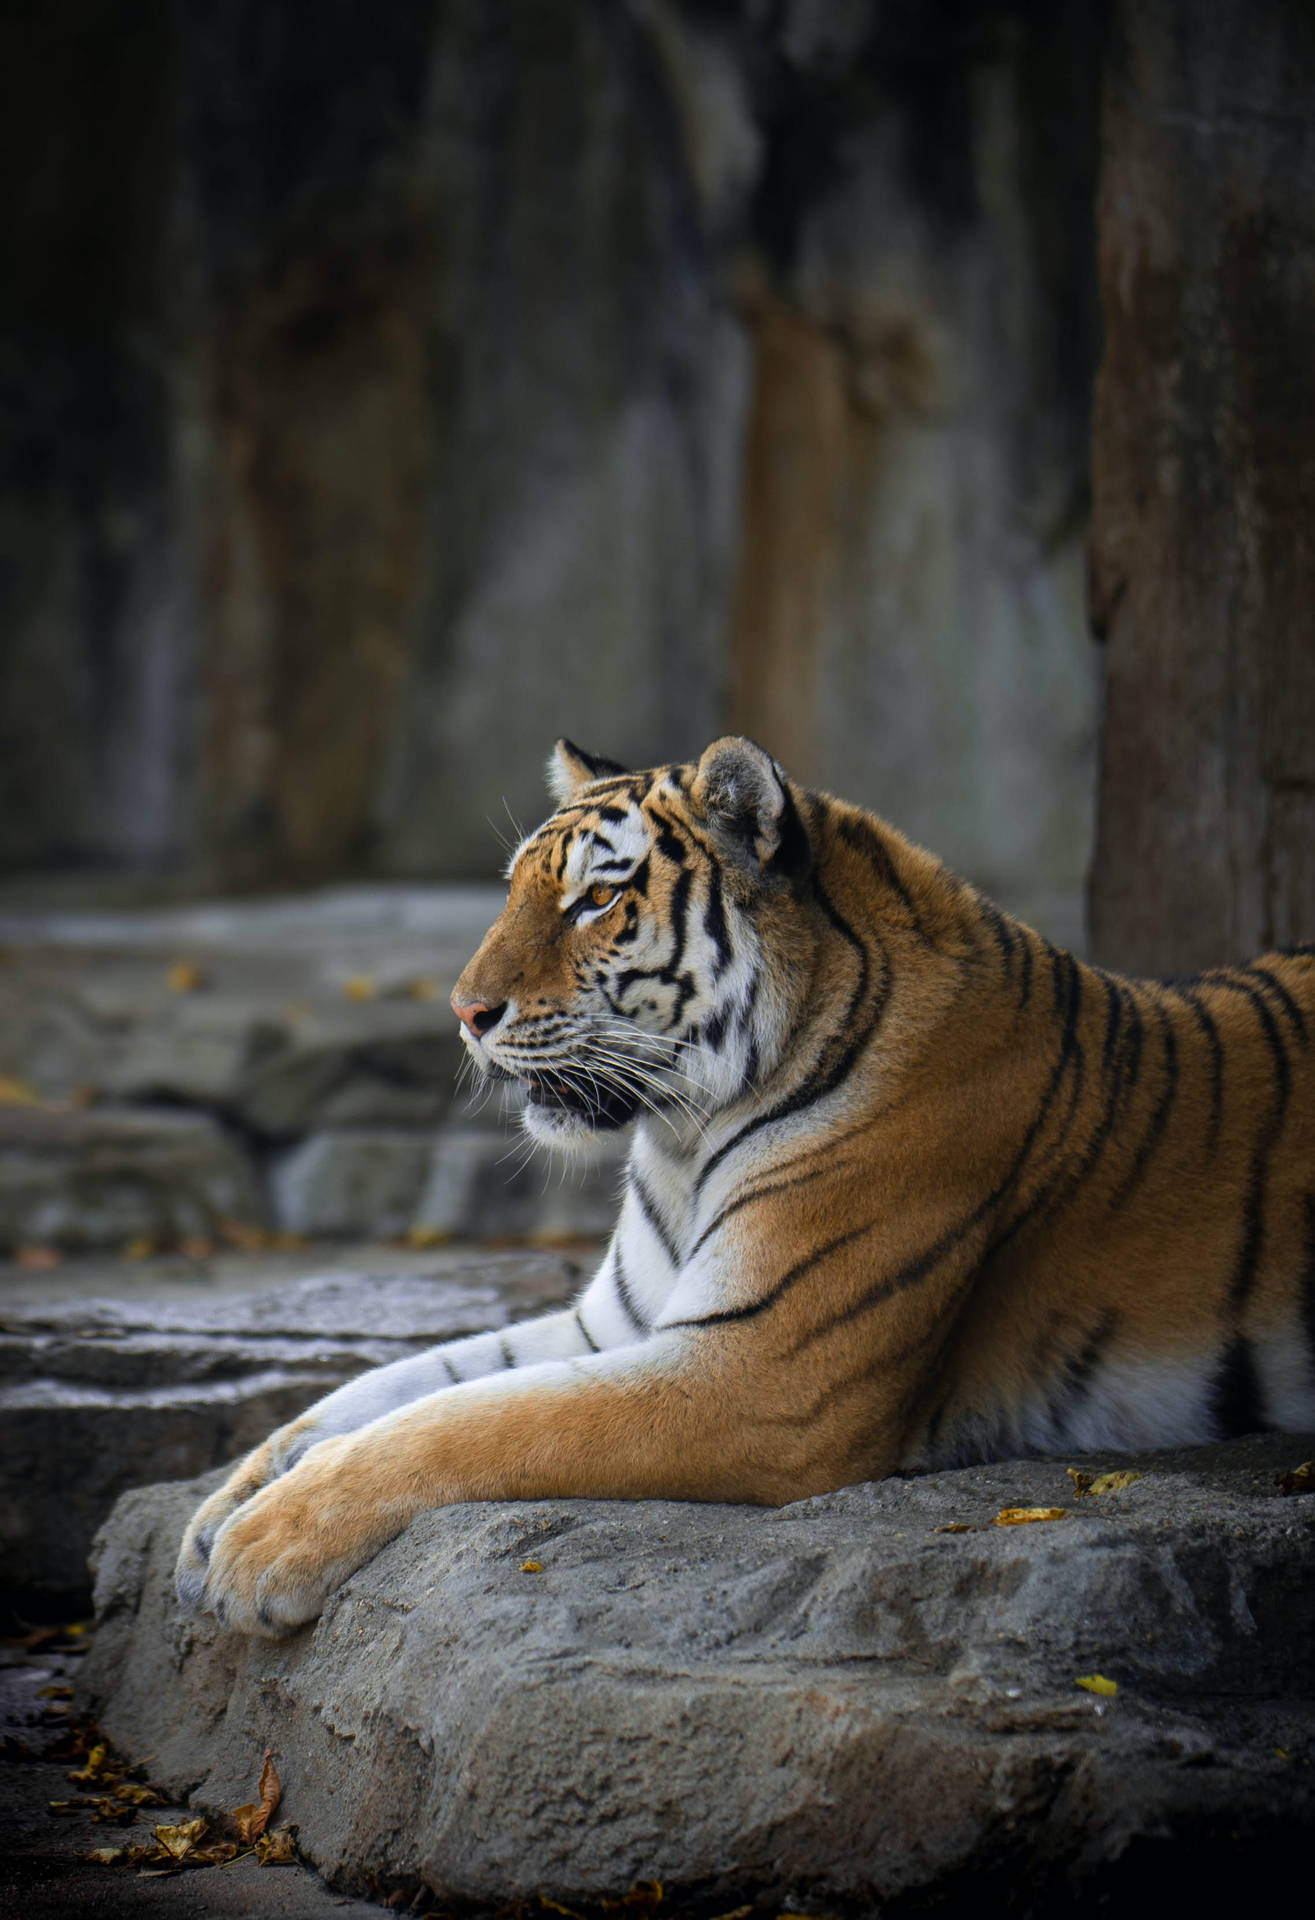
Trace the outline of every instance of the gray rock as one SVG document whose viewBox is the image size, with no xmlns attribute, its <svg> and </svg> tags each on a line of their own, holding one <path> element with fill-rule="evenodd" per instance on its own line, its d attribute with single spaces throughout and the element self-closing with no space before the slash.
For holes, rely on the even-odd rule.
<svg viewBox="0 0 1315 1920">
<path fill-rule="evenodd" d="M 80 1247 L 112 1246 L 138 1236 L 170 1240 L 213 1233 L 220 1221 L 263 1222 L 265 1205 L 247 1156 L 218 1124 L 202 1114 L 147 1109 L 60 1111 L 32 1106 L 0 1105 L 0 1246 L 38 1242 Z"/>
<path fill-rule="evenodd" d="M 247 1799 L 265 1745 L 272 1746 L 303 1850 L 339 1886 L 422 1883 L 441 1898 L 585 1897 L 621 1891 L 640 1876 L 735 1903 L 759 1895 L 834 1909 L 1008 1881 L 1031 1912 L 1079 1879 L 1090 1885 L 1176 1837 L 1227 1833 L 1234 1845 L 1265 1844 L 1315 1817 L 1315 1533 L 1304 1501 L 1279 1497 L 1273 1475 L 1312 1447 L 1292 1435 L 1148 1457 L 1128 1490 L 1075 1501 L 1061 1462 L 1015 1463 L 852 1488 L 777 1511 L 663 1503 L 524 1502 L 456 1507 L 425 1516 L 334 1595 L 321 1622 L 280 1644 L 253 1643 L 177 1617 L 169 1574 L 180 1531 L 208 1483 L 134 1491 L 120 1503 L 97 1544 L 99 1627 L 83 1700 L 122 1749 L 152 1755 L 152 1776 L 207 1808 Z M 1009 1505 L 1066 1507 L 1054 1523 L 994 1527 L 994 1514 Z M 1116 1697 L 1094 1695 L 1074 1683 L 1096 1672 L 1118 1682 Z"/>
<path fill-rule="evenodd" d="M 613 1229 L 618 1211 L 618 1190 L 629 1137 L 599 1143 L 588 1160 L 550 1161 L 541 1150 L 530 1153 L 529 1143 L 506 1130 L 496 1131 L 454 1122 L 445 1127 L 436 1139 L 414 1221 L 418 1228 L 476 1240 L 501 1236 L 605 1238 Z"/>
<path fill-rule="evenodd" d="M 431 1146 L 427 1135 L 396 1129 L 353 1129 L 313 1135 L 275 1160 L 270 1173 L 271 1195 L 280 1225 L 301 1235 L 401 1234 L 411 1225 L 424 1180 Z"/>
<path fill-rule="evenodd" d="M 219 1259 L 209 1272 L 154 1261 L 146 1270 L 66 1267 L 53 1300 L 50 1278 L 0 1271 L 0 1590 L 52 1600 L 86 1591 L 86 1559 L 93 1533 L 123 1489 L 164 1476 L 186 1478 L 239 1455 L 323 1394 L 364 1369 L 467 1333 L 500 1326 L 561 1303 L 576 1273 L 569 1261 L 546 1253 L 471 1256 L 457 1251 L 411 1255 L 379 1249 L 377 1270 L 362 1271 L 359 1265 L 307 1276 L 275 1258 Z"/>
</svg>

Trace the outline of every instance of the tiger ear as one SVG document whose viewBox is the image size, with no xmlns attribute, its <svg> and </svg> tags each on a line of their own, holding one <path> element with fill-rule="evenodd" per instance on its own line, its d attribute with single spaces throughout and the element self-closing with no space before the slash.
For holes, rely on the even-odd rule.
<svg viewBox="0 0 1315 1920">
<path fill-rule="evenodd" d="M 563 806 L 583 786 L 591 782 L 624 774 L 626 770 L 614 761 L 585 753 L 566 738 L 561 738 L 556 743 L 548 762 L 547 781 L 550 794 L 557 806 Z"/>
<path fill-rule="evenodd" d="M 809 849 L 806 834 L 780 766 L 765 750 L 746 738 L 730 736 L 715 741 L 700 757 L 691 789 L 692 799 L 719 838 L 751 855 L 763 869 L 774 864 L 778 871 L 793 872 L 806 863 Z"/>
</svg>

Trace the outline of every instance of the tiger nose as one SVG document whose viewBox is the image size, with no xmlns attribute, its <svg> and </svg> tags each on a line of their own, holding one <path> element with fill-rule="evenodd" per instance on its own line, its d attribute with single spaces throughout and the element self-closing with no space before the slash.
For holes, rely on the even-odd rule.
<svg viewBox="0 0 1315 1920">
<path fill-rule="evenodd" d="M 506 1009 L 506 1002 L 494 1008 L 483 1002 L 460 1003 L 454 993 L 451 998 L 452 1009 L 460 1021 L 475 1038 L 479 1038 L 498 1024 Z"/>
</svg>

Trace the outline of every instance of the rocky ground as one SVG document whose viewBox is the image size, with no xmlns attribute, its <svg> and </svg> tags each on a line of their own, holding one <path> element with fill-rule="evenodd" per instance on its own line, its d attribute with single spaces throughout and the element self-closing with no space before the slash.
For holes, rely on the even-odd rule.
<svg viewBox="0 0 1315 1920">
<path fill-rule="evenodd" d="M 340 888 L 322 894 L 201 906 L 61 911 L 0 901 L 0 1250 L 248 1246 L 266 1239 L 406 1237 L 424 1245 L 450 1238 L 598 1235 L 611 1227 L 615 1160 L 565 1178 L 522 1152 L 500 1101 L 470 1102 L 456 1092 L 462 1056 L 448 993 L 503 902 L 498 886 Z"/>
</svg>

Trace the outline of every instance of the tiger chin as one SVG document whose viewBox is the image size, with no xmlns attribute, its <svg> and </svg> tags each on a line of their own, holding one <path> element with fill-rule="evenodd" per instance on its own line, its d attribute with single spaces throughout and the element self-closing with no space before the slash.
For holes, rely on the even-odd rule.
<svg viewBox="0 0 1315 1920">
<path fill-rule="evenodd" d="M 1129 980 L 1083 964 L 1001 911 L 876 817 L 794 782 L 751 741 L 725 738 L 692 763 L 632 773 L 560 741 L 549 766 L 556 812 L 513 853 L 506 906 L 457 983 L 452 1002 L 475 1070 L 520 1082 L 534 1139 L 574 1150 L 626 1126 L 632 1130 L 619 1221 L 596 1273 L 570 1308 L 380 1368 L 337 1390 L 246 1458 L 192 1519 L 178 1561 L 178 1595 L 242 1632 L 281 1634 L 315 1617 L 333 1588 L 427 1507 L 471 1499 L 666 1498 L 783 1503 L 868 1478 L 1028 1453 L 1153 1447 L 1315 1424 L 1315 949 L 1172 983 Z"/>
</svg>

